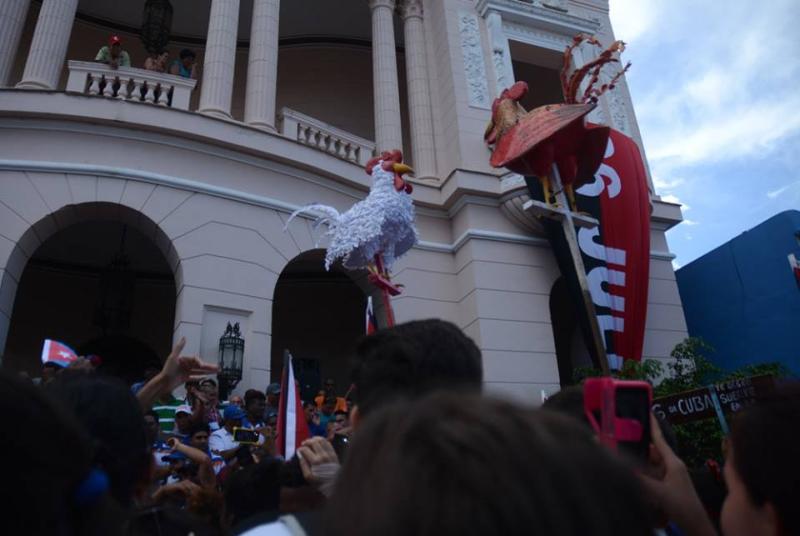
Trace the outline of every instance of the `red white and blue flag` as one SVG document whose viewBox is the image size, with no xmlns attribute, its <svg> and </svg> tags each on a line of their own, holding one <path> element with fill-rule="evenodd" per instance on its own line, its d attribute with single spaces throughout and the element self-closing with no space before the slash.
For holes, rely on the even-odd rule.
<svg viewBox="0 0 800 536">
<path fill-rule="evenodd" d="M 365 314 L 365 332 L 367 336 L 377 331 L 378 329 L 377 319 L 374 313 L 372 302 L 372 297 L 368 295 L 367 300 L 367 304 Z"/>
<path fill-rule="evenodd" d="M 797 283 L 800 288 L 800 263 L 794 254 L 789 254 L 788 259 Z"/>
<path fill-rule="evenodd" d="M 48 363 L 55 364 L 62 367 L 66 367 L 78 359 L 77 353 L 67 345 L 61 342 L 49 339 L 45 339 L 41 356 L 41 360 L 43 364 Z"/>
<path fill-rule="evenodd" d="M 303 442 L 311 436 L 303 411 L 300 394 L 293 370 L 291 353 L 287 349 L 284 354 L 284 364 L 281 385 L 281 392 L 279 404 L 276 444 L 276 455 L 281 456 L 286 460 L 290 460 Z"/>
</svg>

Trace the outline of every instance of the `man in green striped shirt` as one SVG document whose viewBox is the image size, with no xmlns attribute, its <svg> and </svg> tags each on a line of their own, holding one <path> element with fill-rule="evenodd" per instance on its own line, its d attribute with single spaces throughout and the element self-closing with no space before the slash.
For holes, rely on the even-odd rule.
<svg viewBox="0 0 800 536">
<path fill-rule="evenodd" d="M 160 426 L 162 433 L 171 433 L 173 430 L 175 422 L 175 413 L 178 406 L 184 404 L 184 402 L 176 398 L 171 393 L 162 399 L 156 401 L 156 402 L 152 409 L 155 411 L 158 416 Z"/>
</svg>

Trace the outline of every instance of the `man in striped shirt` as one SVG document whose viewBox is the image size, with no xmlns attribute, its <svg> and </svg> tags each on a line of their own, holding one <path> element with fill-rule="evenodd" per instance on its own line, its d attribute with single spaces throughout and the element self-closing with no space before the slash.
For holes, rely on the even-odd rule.
<svg viewBox="0 0 800 536">
<path fill-rule="evenodd" d="M 155 402 L 152 408 L 158 416 L 162 433 L 171 433 L 174 428 L 175 415 L 177 408 L 183 404 L 183 401 L 176 398 L 170 393 Z"/>
</svg>

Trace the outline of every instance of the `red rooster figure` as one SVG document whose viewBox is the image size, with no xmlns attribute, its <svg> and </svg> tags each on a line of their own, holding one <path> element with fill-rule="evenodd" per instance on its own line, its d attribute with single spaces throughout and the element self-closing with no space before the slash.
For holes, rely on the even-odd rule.
<svg viewBox="0 0 800 536">
<path fill-rule="evenodd" d="M 586 124 L 585 118 L 596 106 L 597 98 L 613 86 L 627 69 L 629 64 L 608 83 L 596 88 L 601 69 L 606 64 L 619 61 L 612 54 L 624 50 L 624 43 L 620 41 L 614 43 L 594 60 L 567 76 L 572 50 L 584 41 L 597 46 L 601 46 L 595 38 L 579 34 L 567 49 L 561 79 L 565 103 L 545 105 L 528 112 L 518 103 L 528 91 L 528 84 L 521 81 L 504 90 L 492 104 L 492 117 L 484 136 L 486 143 L 494 146 L 490 162 L 493 167 L 504 167 L 522 175 L 539 177 L 543 188 L 545 202 L 550 203 L 552 190 L 548 176 L 554 163 L 558 166 L 559 174 L 573 209 L 575 205 L 574 190 L 591 181 L 603 158 L 609 133 L 608 127 Z M 590 73 L 592 77 L 580 100 L 577 95 L 581 82 Z"/>
</svg>

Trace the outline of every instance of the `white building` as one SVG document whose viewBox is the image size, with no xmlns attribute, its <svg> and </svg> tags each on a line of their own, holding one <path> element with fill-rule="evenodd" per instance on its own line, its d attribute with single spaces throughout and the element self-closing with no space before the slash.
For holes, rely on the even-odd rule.
<svg viewBox="0 0 800 536">
<path fill-rule="evenodd" d="M 310 220 L 298 218 L 284 231 L 288 214 L 299 205 L 320 201 L 344 209 L 365 196 L 370 181 L 362 166 L 375 150 L 401 148 L 417 174 L 412 179 L 422 242 L 395 266 L 395 278 L 406 290 L 393 301 L 398 321 L 438 316 L 456 323 L 483 348 L 486 388 L 534 403 L 569 379 L 559 378 L 549 301 L 559 271 L 534 219 L 521 209 L 527 191 L 520 179 L 491 168 L 482 137 L 494 95 L 517 79 L 527 80 L 532 88 L 524 106 L 561 101 L 558 73 L 564 48 L 579 31 L 614 40 L 605 0 L 174 0 L 171 53 L 190 47 L 198 53 L 200 82 L 136 69 L 113 71 L 90 61 L 112 33 L 120 36 L 136 67 L 147 57 L 137 34 L 145 2 L 108 2 L 101 0 L 0 0 L 0 350 L 5 367 L 38 375 L 40 344 L 45 336 L 65 341 L 84 353 L 105 354 L 108 366 L 132 379 L 146 363 L 166 355 L 173 340 L 186 335 L 188 350 L 216 362 L 219 338 L 228 322 L 239 322 L 245 339 L 244 378 L 237 390 L 265 387 L 287 347 L 313 372 L 345 380 L 343 360 L 355 337 L 363 330 L 364 292 L 371 291 L 363 274 L 324 273 Z M 664 359 L 687 332 L 664 232 L 681 220 L 680 207 L 653 196 L 649 305 L 644 357 Z M 641 140 L 625 82 L 602 100 L 594 118 Z M 109 264 L 121 251 L 130 262 L 123 276 L 109 276 Z M 120 91 L 99 81 L 108 75 L 121 77 Z"/>
</svg>

